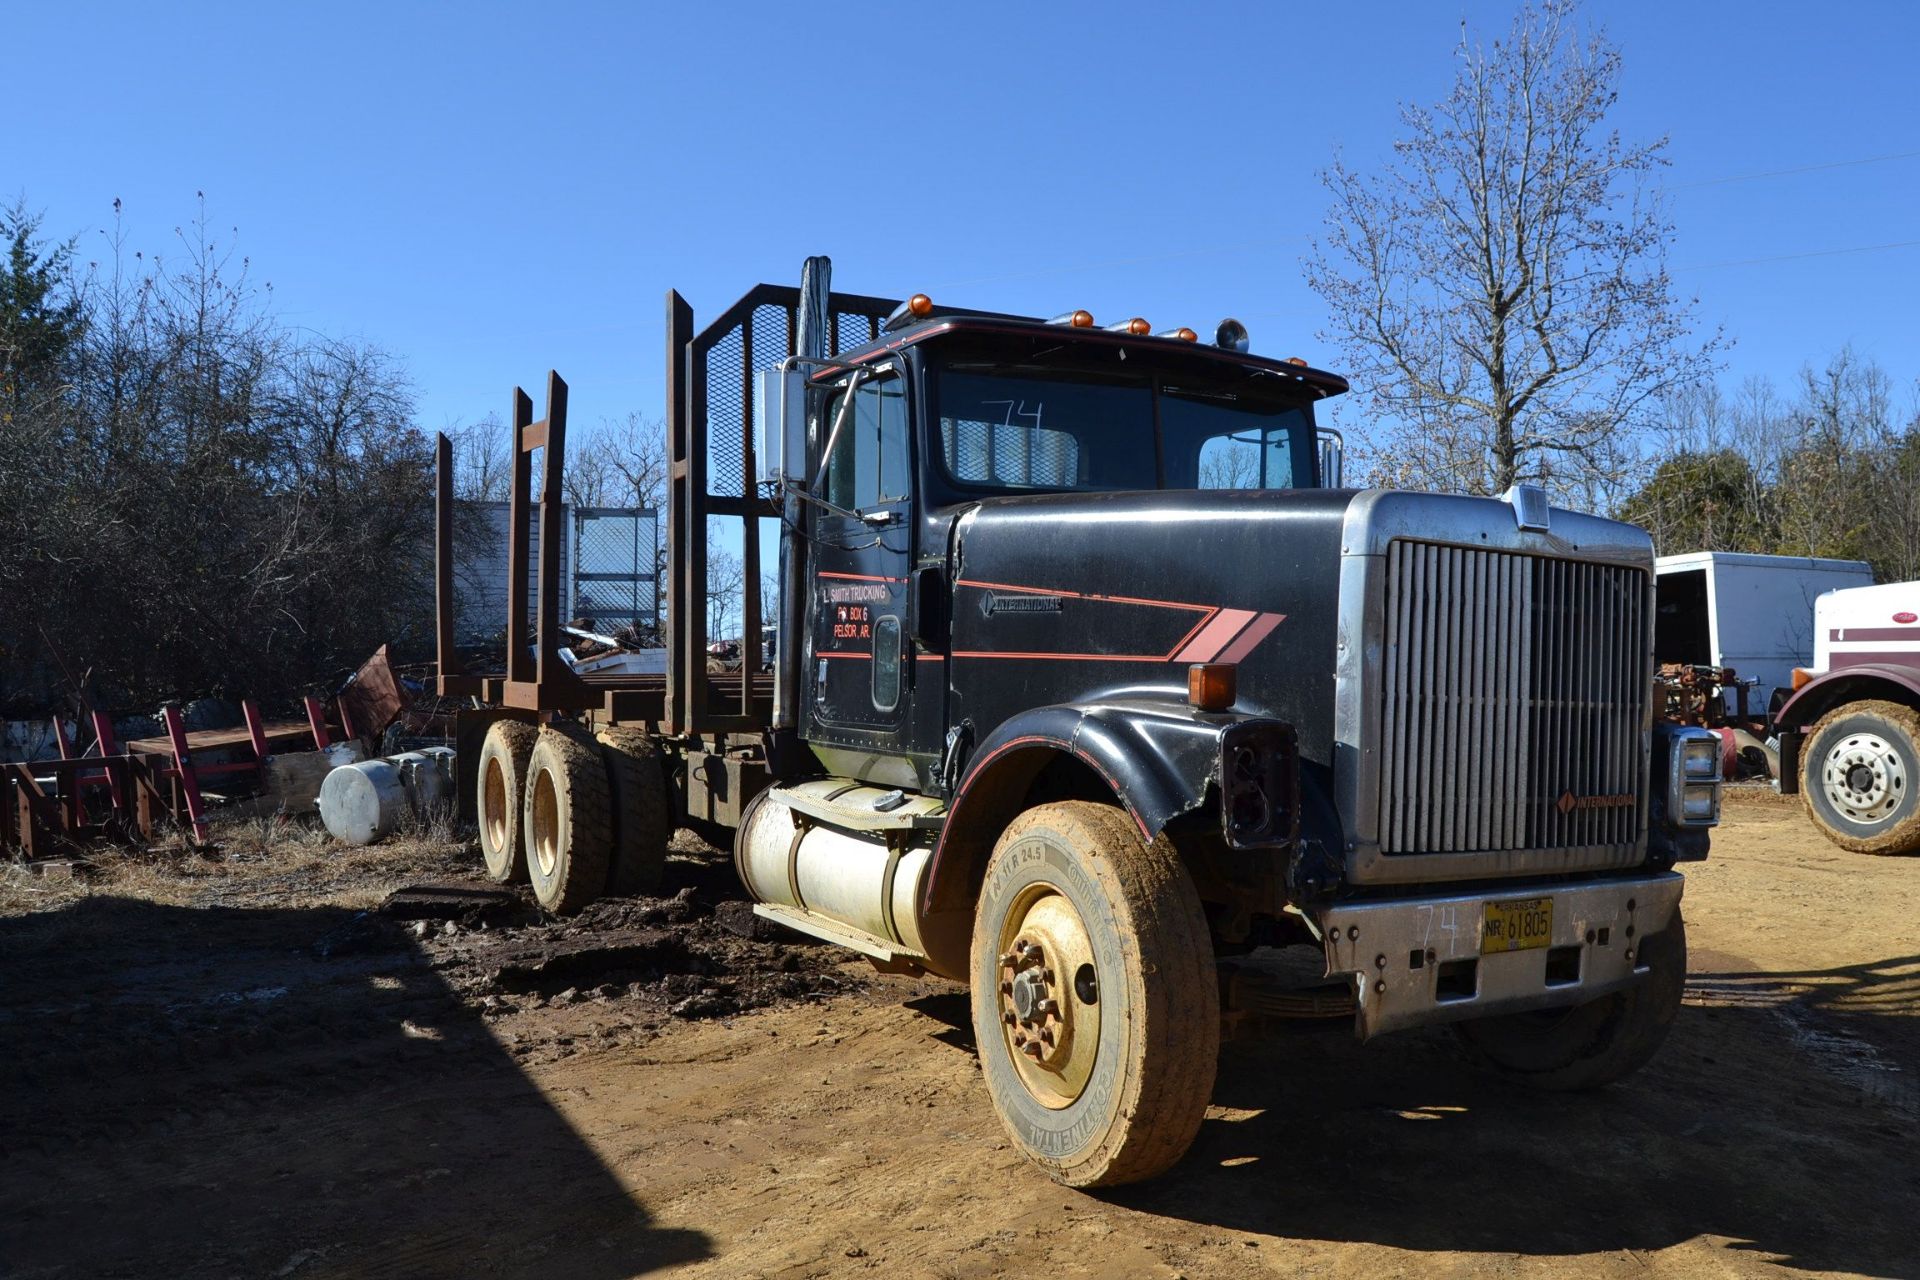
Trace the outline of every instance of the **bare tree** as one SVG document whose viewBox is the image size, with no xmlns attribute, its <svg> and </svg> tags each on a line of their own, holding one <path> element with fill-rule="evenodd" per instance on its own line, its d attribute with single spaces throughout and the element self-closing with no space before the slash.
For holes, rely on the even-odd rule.
<svg viewBox="0 0 1920 1280">
<path fill-rule="evenodd" d="M 1566 497 L 1605 491 L 1638 452 L 1632 434 L 1654 424 L 1657 397 L 1708 372 L 1719 338 L 1693 344 L 1688 306 L 1676 298 L 1664 262 L 1672 228 L 1644 181 L 1663 162 L 1664 138 L 1631 147 L 1606 125 L 1622 67 L 1619 52 L 1603 35 L 1576 32 L 1573 0 L 1545 0 L 1520 10 L 1506 39 L 1484 48 L 1462 33 L 1454 89 L 1434 107 L 1405 106 L 1393 159 L 1377 171 L 1357 172 L 1338 159 L 1321 177 L 1332 198 L 1324 235 L 1305 265 L 1308 282 L 1326 301 L 1333 320 L 1321 337 L 1340 346 L 1369 405 L 1386 422 L 1359 433 L 1383 480 L 1483 494 L 1500 492 L 1519 480 L 1544 482 Z"/>
</svg>

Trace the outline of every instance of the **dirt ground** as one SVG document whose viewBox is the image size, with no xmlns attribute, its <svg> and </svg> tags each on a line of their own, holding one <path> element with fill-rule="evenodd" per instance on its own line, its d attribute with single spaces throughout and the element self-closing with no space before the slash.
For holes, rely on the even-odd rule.
<svg viewBox="0 0 1920 1280">
<path fill-rule="evenodd" d="M 688 843 L 669 864 L 669 897 L 604 903 L 583 919 L 554 925 L 470 877 L 476 855 L 433 838 L 349 853 L 315 838 L 240 831 L 216 859 L 175 852 L 116 861 L 70 884 L 9 874 L 0 889 L 0 1272 L 25 1277 L 751 1276 L 1128 1277 L 1920 1274 L 1920 860 L 1849 855 L 1819 839 L 1797 807 L 1763 796 L 1730 805 L 1710 862 L 1691 870 L 1686 906 L 1693 949 L 1687 1003 L 1664 1053 L 1628 1084 L 1579 1098 L 1532 1095 L 1472 1073 L 1443 1029 L 1360 1044 L 1327 1028 L 1228 1046 L 1206 1125 L 1188 1161 L 1158 1183 L 1095 1196 L 1060 1189 L 1026 1168 L 1005 1141 L 977 1076 L 963 993 L 941 982 L 882 977 L 826 948 L 760 934 L 736 904 L 726 864 Z M 398 886 L 438 885 L 379 907 Z"/>
</svg>

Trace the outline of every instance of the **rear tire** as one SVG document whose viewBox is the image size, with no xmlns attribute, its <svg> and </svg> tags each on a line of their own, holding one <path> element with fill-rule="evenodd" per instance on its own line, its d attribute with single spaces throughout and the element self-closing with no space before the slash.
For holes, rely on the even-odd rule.
<svg viewBox="0 0 1920 1280">
<path fill-rule="evenodd" d="M 1151 1178 L 1183 1157 L 1201 1125 L 1215 1078 L 1219 1038 L 1218 990 L 1209 932 L 1193 882 L 1167 838 L 1145 842 L 1127 814 L 1110 806 L 1074 801 L 1039 806 L 1018 817 L 1002 834 L 989 863 L 976 915 L 970 968 L 974 1028 L 986 1083 L 1006 1131 L 1025 1156 L 1062 1184 L 1079 1187 L 1112 1186 Z"/>
<path fill-rule="evenodd" d="M 621 895 L 650 894 L 658 891 L 674 826 L 659 744 L 646 732 L 612 727 L 597 734 L 609 781 L 612 828 L 612 859 L 606 891 Z"/>
<path fill-rule="evenodd" d="M 540 733 L 529 762 L 523 821 L 527 870 L 536 898 L 542 907 L 556 915 L 572 914 L 595 900 L 606 888 L 612 845 L 607 769 L 596 746 L 571 732 L 549 727 Z"/>
<path fill-rule="evenodd" d="M 1635 986 L 1569 1009 L 1507 1015 L 1455 1024 L 1456 1033 L 1476 1063 L 1507 1079 L 1546 1091 L 1579 1091 L 1597 1088 L 1626 1077 L 1646 1064 L 1662 1045 L 1680 1008 L 1686 973 L 1687 947 L 1684 922 L 1677 910 L 1666 930 L 1641 939 L 1642 958 L 1652 971 Z"/>
<path fill-rule="evenodd" d="M 528 880 L 523 830 L 522 807 L 530 757 L 540 732 L 534 724 L 512 720 L 498 720 L 487 729 L 480 754 L 476 787 L 480 845 L 488 877 L 501 884 L 524 883 Z"/>
<path fill-rule="evenodd" d="M 1849 851 L 1880 855 L 1898 855 L 1920 851 L 1920 712 L 1900 704 L 1877 700 L 1845 704 L 1822 717 L 1808 736 L 1801 752 L 1801 792 L 1810 818 L 1828 839 Z"/>
</svg>

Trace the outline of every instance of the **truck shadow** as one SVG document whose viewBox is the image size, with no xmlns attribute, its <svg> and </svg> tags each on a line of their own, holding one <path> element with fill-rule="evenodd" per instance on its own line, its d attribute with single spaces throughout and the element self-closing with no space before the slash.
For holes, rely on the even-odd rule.
<svg viewBox="0 0 1920 1280">
<path fill-rule="evenodd" d="M 1162 1181 L 1113 1193 L 1111 1200 L 1138 1210 L 1280 1237 L 1382 1244 L 1419 1251 L 1481 1251 L 1544 1257 L 1665 1248 L 1705 1237 L 1726 1239 L 1731 1248 L 1805 1269 L 1912 1275 L 1920 1262 L 1910 1227 L 1920 1179 L 1910 1155 L 1920 1130 L 1920 1096 L 1910 1070 L 1920 1050 L 1920 955 L 1825 971 L 1771 973 L 1742 970 L 1731 957 L 1694 956 L 1726 970 L 1690 974 L 1687 1002 L 1661 1055 L 1638 1075 L 1614 1087 L 1584 1095 L 1541 1095 L 1488 1077 L 1464 1063 L 1445 1028 L 1357 1045 L 1342 1030 L 1230 1045 L 1223 1055 L 1211 1116 L 1186 1162 Z"/>
<path fill-rule="evenodd" d="M 0 922 L 0 1179 L 7 1227 L 0 1245 L 0 1273 L 79 1275 L 448 1276 L 536 1274 L 621 1278 L 712 1255 L 705 1234 L 659 1228 L 470 1008 L 390 921 L 341 909 L 179 908 L 126 898 L 92 897 L 60 910 Z"/>
</svg>

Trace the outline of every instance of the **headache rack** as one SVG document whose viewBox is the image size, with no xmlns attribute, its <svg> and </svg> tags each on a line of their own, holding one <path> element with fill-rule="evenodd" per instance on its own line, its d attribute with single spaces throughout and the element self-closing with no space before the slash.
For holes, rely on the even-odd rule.
<svg viewBox="0 0 1920 1280">
<path fill-rule="evenodd" d="M 763 649 L 760 531 L 777 528 L 781 512 L 770 488 L 757 482 L 754 435 L 754 373 L 796 352 L 802 291 L 799 287 L 759 284 L 696 334 L 691 306 L 674 290 L 667 295 L 668 566 L 666 608 L 667 674 L 576 675 L 558 655 L 568 641 L 561 612 L 563 489 L 568 387 L 556 372 L 548 375 L 545 416 L 535 421 L 531 398 L 518 386 L 512 393 L 504 671 L 465 675 L 455 645 L 455 506 L 451 441 L 443 432 L 436 443 L 436 637 L 440 696 L 473 696 L 509 708 L 534 712 L 597 712 L 608 720 L 643 724 L 653 731 L 684 737 L 762 733 L 773 723 L 774 685 L 759 659 Z M 827 351 L 835 355 L 879 337 L 881 321 L 898 305 L 889 299 L 831 292 L 825 310 Z M 739 669 L 709 673 L 707 653 L 714 612 L 738 621 Z M 717 538 L 739 547 L 740 582 L 717 601 L 709 592 L 710 545 Z M 787 635 L 798 637 L 804 593 L 788 592 Z M 536 453 L 542 480 L 538 500 L 531 494 Z M 539 584 L 531 620 L 525 605 L 534 582 Z M 540 530 L 535 564 L 533 529 Z"/>
</svg>

